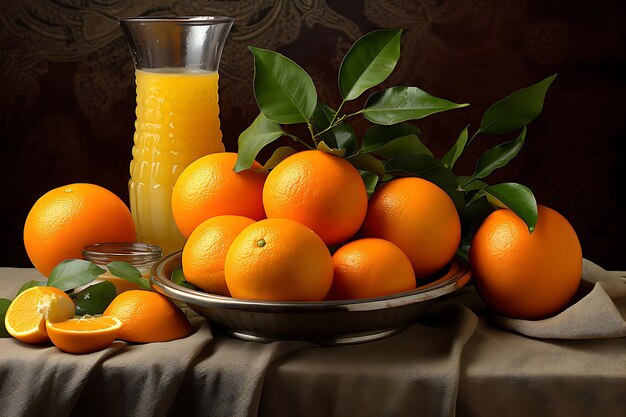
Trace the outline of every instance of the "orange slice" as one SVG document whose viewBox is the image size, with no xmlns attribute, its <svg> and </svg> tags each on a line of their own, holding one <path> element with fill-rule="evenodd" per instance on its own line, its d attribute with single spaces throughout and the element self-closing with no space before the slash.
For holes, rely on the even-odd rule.
<svg viewBox="0 0 626 417">
<path fill-rule="evenodd" d="M 49 340 L 46 329 L 46 320 L 53 322 L 65 321 L 75 315 L 75 305 L 71 298 L 62 290 L 52 287 L 32 287 L 18 295 L 8 308 L 5 318 L 5 325 L 8 332 L 18 340 L 28 343 L 41 343 Z"/>
<path fill-rule="evenodd" d="M 76 318 L 61 322 L 54 323 L 49 321 L 46 322 L 46 326 L 48 335 L 53 344 L 65 352 L 78 354 L 89 353 L 100 350 L 110 345 L 116 338 L 122 323 L 119 319 L 109 316 L 85 316 L 81 318 Z"/>
</svg>

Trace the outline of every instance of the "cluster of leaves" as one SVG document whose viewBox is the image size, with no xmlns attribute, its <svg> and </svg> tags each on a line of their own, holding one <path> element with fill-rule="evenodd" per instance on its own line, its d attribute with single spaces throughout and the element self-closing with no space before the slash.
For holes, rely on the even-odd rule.
<svg viewBox="0 0 626 417">
<path fill-rule="evenodd" d="M 37 286 L 46 286 L 55 287 L 69 293 L 76 306 L 76 316 L 102 314 L 106 308 L 117 295 L 115 286 L 110 282 L 105 280 L 85 288 L 77 292 L 73 292 L 77 288 L 89 284 L 107 271 L 90 261 L 75 259 L 60 262 L 52 271 L 47 281 L 39 281 L 35 280 L 27 282 L 18 290 L 16 297 L 25 290 Z M 149 282 L 142 278 L 141 272 L 133 266 L 125 262 L 114 261 L 105 265 L 110 273 L 115 276 L 136 284 L 142 290 L 151 290 Z M 0 299 L 0 337 L 9 337 L 4 324 L 4 318 L 11 301 L 7 299 Z M 182 285 L 191 285 L 184 281 L 184 277 L 179 274 L 177 284 Z"/>
<path fill-rule="evenodd" d="M 515 157 L 526 139 L 526 126 L 542 112 L 545 95 L 556 74 L 528 87 L 519 90 L 492 105 L 485 111 L 478 129 L 470 136 L 470 125 L 465 126 L 447 153 L 438 159 L 420 140 L 420 129 L 408 121 L 421 119 L 433 114 L 467 106 L 436 97 L 414 86 L 397 86 L 374 92 L 368 97 L 361 110 L 351 113 L 343 113 L 344 104 L 358 98 L 366 91 L 377 86 L 390 76 L 400 57 L 400 42 L 402 30 L 376 30 L 358 39 L 344 57 L 338 73 L 338 85 L 342 100 L 337 110 L 319 101 L 313 81 L 303 68 L 279 53 L 250 46 L 254 59 L 254 92 L 260 113 L 249 127 L 238 137 L 238 159 L 234 169 L 239 172 L 250 167 L 262 148 L 282 137 L 288 137 L 308 149 L 319 149 L 345 158 L 360 171 L 370 195 L 379 184 L 400 176 L 417 176 L 435 183 L 448 193 L 459 211 L 464 227 L 464 242 L 471 240 L 472 229 L 495 207 L 508 207 L 526 222 L 531 233 L 537 220 L 537 205 L 532 192 L 523 185 L 509 182 L 490 186 L 482 180 Z M 485 151 L 477 161 L 475 170 L 470 176 L 457 176 L 452 170 L 457 160 L 479 134 L 500 135 L 520 131 L 517 137 Z M 347 123 L 348 119 L 361 115 L 373 124 L 359 141 L 353 128 Z M 288 146 L 280 146 L 264 165 L 269 170 L 297 150 Z M 287 131 L 285 125 L 305 124 L 311 137 L 305 140 Z"/>
</svg>

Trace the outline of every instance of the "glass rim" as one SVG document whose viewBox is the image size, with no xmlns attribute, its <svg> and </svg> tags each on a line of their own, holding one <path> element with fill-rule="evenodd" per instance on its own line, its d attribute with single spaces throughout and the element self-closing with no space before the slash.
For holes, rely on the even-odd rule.
<svg viewBox="0 0 626 417">
<path fill-rule="evenodd" d="M 230 23 L 234 23 L 235 18 L 228 16 L 140 16 L 138 17 L 121 17 L 117 19 L 119 24 L 120 23 L 183 23 L 191 25 L 208 25 Z"/>
<path fill-rule="evenodd" d="M 96 263 L 107 263 L 116 258 L 124 258 L 132 263 L 139 264 L 150 262 L 154 262 L 162 256 L 162 248 L 159 246 L 145 243 L 135 242 L 104 242 L 84 246 L 82 253 L 83 257 Z"/>
</svg>

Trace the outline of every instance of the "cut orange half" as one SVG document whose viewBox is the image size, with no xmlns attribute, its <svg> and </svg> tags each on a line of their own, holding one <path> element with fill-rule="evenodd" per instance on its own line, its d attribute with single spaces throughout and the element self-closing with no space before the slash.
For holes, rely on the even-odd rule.
<svg viewBox="0 0 626 417">
<path fill-rule="evenodd" d="M 32 287 L 19 294 L 11 304 L 8 309 L 5 316 L 5 327 L 12 336 L 21 341 L 28 343 L 41 343 L 49 340 L 46 329 L 46 320 L 53 322 L 65 321 L 75 315 L 75 305 L 71 298 L 62 290 L 52 287 Z"/>
<path fill-rule="evenodd" d="M 78 354 L 89 353 L 100 350 L 110 345 L 116 338 L 122 323 L 117 317 L 106 316 L 85 316 L 81 318 L 76 318 L 61 322 L 53 323 L 49 321 L 46 322 L 47 332 L 50 339 L 58 348 L 66 352 Z"/>
</svg>

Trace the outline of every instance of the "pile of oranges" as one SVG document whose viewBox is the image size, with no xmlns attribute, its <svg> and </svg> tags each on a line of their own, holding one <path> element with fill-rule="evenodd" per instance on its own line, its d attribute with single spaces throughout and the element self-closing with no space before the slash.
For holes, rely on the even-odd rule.
<svg viewBox="0 0 626 417">
<path fill-rule="evenodd" d="M 317 149 L 295 153 L 282 161 L 269 173 L 258 164 L 238 174 L 232 170 L 238 155 L 234 153 L 211 154 L 197 160 L 185 169 L 174 186 L 172 204 L 174 218 L 179 228 L 188 238 L 182 253 L 183 273 L 188 281 L 207 292 L 252 300 L 303 301 L 340 300 L 384 296 L 414 289 L 419 281 L 445 268 L 453 257 L 460 242 L 461 229 L 459 217 L 450 196 L 433 184 L 420 178 L 396 178 L 381 186 L 369 199 L 364 183 L 358 171 L 344 159 Z"/>
<path fill-rule="evenodd" d="M 233 153 L 212 154 L 199 159 L 185 170 L 175 185 L 172 200 L 173 214 L 179 228 L 188 238 L 182 254 L 183 271 L 187 280 L 207 292 L 246 299 L 292 301 L 339 300 L 378 297 L 407 291 L 441 271 L 450 263 L 460 243 L 461 227 L 457 211 L 450 197 L 433 183 L 416 177 L 396 178 L 380 185 L 369 199 L 358 171 L 344 159 L 317 149 L 290 155 L 268 173 L 257 163 L 248 171 L 236 174 L 232 169 L 238 156 Z M 556 314 L 571 301 L 578 287 L 582 271 L 582 251 L 574 229 L 564 217 L 550 208 L 538 205 L 538 221 L 532 234 L 521 219 L 508 209 L 498 209 L 488 216 L 474 235 L 469 258 L 474 283 L 480 295 L 494 312 L 513 318 L 538 319 Z"/>
<path fill-rule="evenodd" d="M 182 172 L 172 191 L 172 212 L 178 227 L 187 240 L 182 252 L 184 279 L 208 293 L 254 300 L 297 301 L 345 300 L 378 297 L 409 291 L 444 270 L 455 255 L 461 239 L 461 223 L 453 201 L 443 190 L 427 180 L 414 177 L 394 178 L 381 184 L 369 198 L 361 175 L 347 160 L 319 150 L 308 150 L 288 156 L 269 172 L 256 162 L 250 169 L 238 173 L 233 170 L 238 154 L 225 152 L 200 157 Z M 576 234 L 565 218 L 553 210 L 539 205 L 537 225 L 532 235 L 523 221 L 508 209 L 498 209 L 486 218 L 473 237 L 469 257 L 474 282 L 480 295 L 494 312 L 514 318 L 535 319 L 551 316 L 565 307 L 577 290 L 582 271 L 582 252 Z M 66 352 L 85 353 L 107 347 L 115 338 L 133 342 L 168 341 L 189 335 L 192 327 L 182 311 L 166 298 L 151 291 L 131 290 L 119 294 L 101 316 L 74 318 L 75 304 L 65 292 L 51 287 L 34 287 L 22 292 L 10 305 L 4 318 L 8 333 L 27 343 L 39 343 L 49 340 Z M 73 184 L 50 191 L 35 203 L 25 223 L 24 244 L 35 267 L 47 277 L 54 266 L 65 259 L 80 258 L 82 247 L 97 242 L 135 240 L 135 230 L 130 211 L 116 195 L 93 184 Z"/>
</svg>

